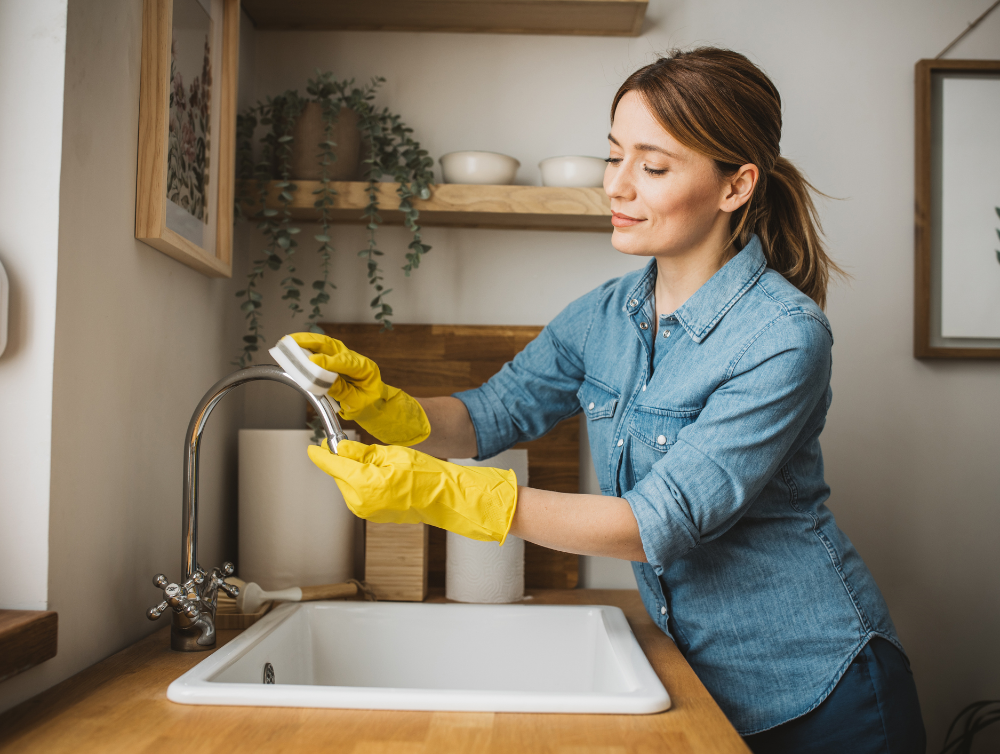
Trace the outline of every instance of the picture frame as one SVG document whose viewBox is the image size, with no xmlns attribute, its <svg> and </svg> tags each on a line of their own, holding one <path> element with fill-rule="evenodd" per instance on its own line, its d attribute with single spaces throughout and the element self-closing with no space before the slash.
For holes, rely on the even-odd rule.
<svg viewBox="0 0 1000 754">
<path fill-rule="evenodd" d="M 137 169 L 135 238 L 210 277 L 232 277 L 233 212 L 235 169 L 235 139 L 240 0 L 143 0 L 143 14 Z"/>
<path fill-rule="evenodd" d="M 1000 169 L 1000 61 L 923 59 L 915 65 L 915 300 L 914 357 L 921 359 L 1000 359 L 1000 194 L 995 180 Z"/>
</svg>

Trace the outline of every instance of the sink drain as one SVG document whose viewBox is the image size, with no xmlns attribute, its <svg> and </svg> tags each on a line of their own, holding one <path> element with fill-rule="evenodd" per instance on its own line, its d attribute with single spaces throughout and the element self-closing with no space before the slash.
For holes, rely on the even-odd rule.
<svg viewBox="0 0 1000 754">
<path fill-rule="evenodd" d="M 275 678 L 274 669 L 271 663 L 266 662 L 263 667 L 263 680 L 262 678 L 264 684 L 275 684 Z"/>
</svg>

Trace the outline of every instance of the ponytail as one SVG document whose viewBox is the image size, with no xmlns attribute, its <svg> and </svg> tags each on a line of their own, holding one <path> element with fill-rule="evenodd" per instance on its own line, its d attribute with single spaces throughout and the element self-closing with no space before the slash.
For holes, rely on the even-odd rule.
<svg viewBox="0 0 1000 754">
<path fill-rule="evenodd" d="M 745 247 L 755 233 L 759 237 L 767 263 L 821 307 L 825 306 L 830 274 L 845 274 L 828 256 L 822 240 L 822 227 L 811 193 L 819 193 L 790 161 L 780 155 L 781 109 L 780 95 L 769 78 L 743 55 L 729 50 L 706 47 L 687 52 L 675 51 L 630 75 L 616 93 L 611 110 L 612 122 L 619 100 L 629 91 L 637 91 L 663 127 L 682 144 L 713 159 L 721 175 L 731 175 L 739 166 L 751 163 L 759 168 L 759 180 L 749 201 L 732 215 L 733 242 Z"/>
<path fill-rule="evenodd" d="M 825 308 L 828 282 L 831 273 L 845 274 L 828 255 L 822 240 L 822 226 L 811 192 L 819 193 L 790 161 L 779 155 L 768 175 L 759 183 L 744 212 L 734 213 L 734 237 L 743 248 L 755 233 L 760 240 L 768 266 L 777 271 L 798 289 L 814 300 L 820 308 Z"/>
</svg>

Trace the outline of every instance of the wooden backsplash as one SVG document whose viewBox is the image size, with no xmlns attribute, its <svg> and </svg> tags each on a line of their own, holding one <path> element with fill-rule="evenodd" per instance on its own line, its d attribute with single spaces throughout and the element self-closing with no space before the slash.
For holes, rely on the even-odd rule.
<svg viewBox="0 0 1000 754">
<path fill-rule="evenodd" d="M 353 324 L 321 323 L 325 333 L 341 340 L 350 348 L 370 358 L 378 364 L 384 381 L 417 397 L 437 397 L 480 386 L 536 337 L 542 328 L 533 326 L 397 325 L 391 331 L 381 332 L 378 324 Z M 529 485 L 536 488 L 575 493 L 579 492 L 579 425 L 577 416 L 558 424 L 546 437 L 514 447 L 529 449 Z M 525 580 L 527 588 L 574 588 L 578 582 L 579 557 L 526 542 Z M 444 587 L 445 531 L 431 527 L 429 586 Z M 373 438 L 362 436 L 363 441 L 374 442 Z"/>
</svg>

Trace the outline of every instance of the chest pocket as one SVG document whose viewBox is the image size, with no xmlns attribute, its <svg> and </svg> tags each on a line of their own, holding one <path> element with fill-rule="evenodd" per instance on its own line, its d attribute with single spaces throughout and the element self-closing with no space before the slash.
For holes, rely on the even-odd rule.
<svg viewBox="0 0 1000 754">
<path fill-rule="evenodd" d="M 578 391 L 577 396 L 587 420 L 587 428 L 592 456 L 602 492 L 609 494 L 611 489 L 610 462 L 612 447 L 611 439 L 615 424 L 613 420 L 619 403 L 620 393 L 611 388 L 586 376 L 585 380 Z"/>
<path fill-rule="evenodd" d="M 628 456 L 626 465 L 628 490 L 632 488 L 647 475 L 654 464 L 663 458 L 676 441 L 680 430 L 694 422 L 701 410 L 674 410 L 640 406 L 636 406 L 628 424 L 629 441 L 627 450 Z"/>
</svg>

